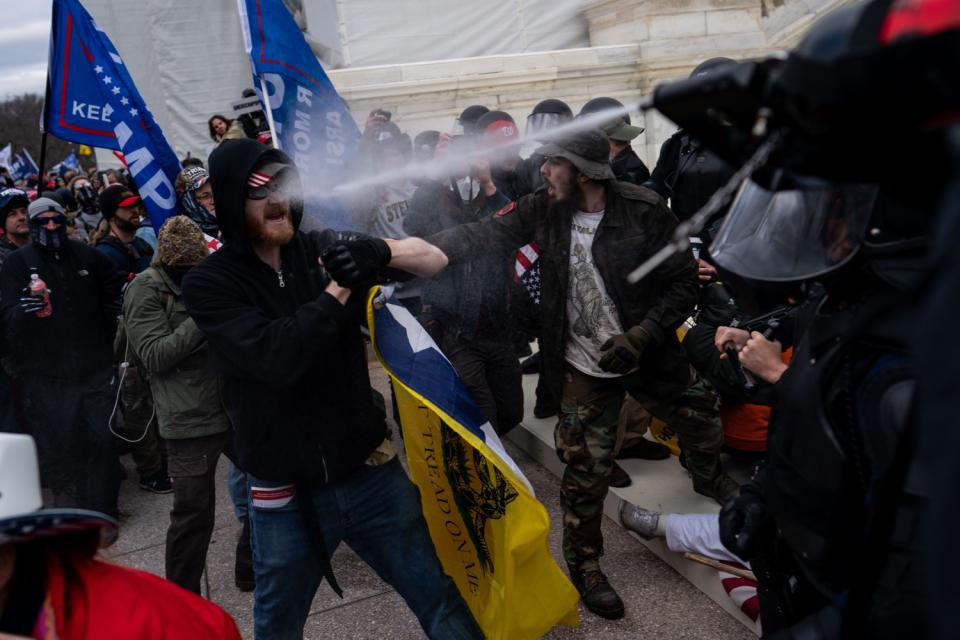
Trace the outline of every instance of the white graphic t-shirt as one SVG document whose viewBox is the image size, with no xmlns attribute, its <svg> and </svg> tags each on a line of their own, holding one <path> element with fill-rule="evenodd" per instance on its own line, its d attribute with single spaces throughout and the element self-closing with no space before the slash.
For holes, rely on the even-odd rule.
<svg viewBox="0 0 960 640">
<path fill-rule="evenodd" d="M 604 371 L 597 365 L 600 355 L 600 348 L 606 340 L 623 332 L 614 303 L 606 291 L 604 284 L 594 264 L 591 251 L 594 238 L 605 212 L 589 213 L 577 211 L 572 219 L 567 307 L 569 333 L 565 351 L 566 362 L 582 372 L 595 377 L 617 377 L 621 375 Z"/>
</svg>

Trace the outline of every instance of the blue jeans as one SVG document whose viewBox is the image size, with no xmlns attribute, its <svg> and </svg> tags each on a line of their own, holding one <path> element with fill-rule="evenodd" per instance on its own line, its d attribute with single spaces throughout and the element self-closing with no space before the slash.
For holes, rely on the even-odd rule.
<svg viewBox="0 0 960 640">
<path fill-rule="evenodd" d="M 381 466 L 364 466 L 342 482 L 313 489 L 311 498 L 322 528 L 326 549 L 331 556 L 342 540 L 386 582 L 402 596 L 417 618 L 428 638 L 448 640 L 472 640 L 484 637 L 451 578 L 444 573 L 422 515 L 418 490 L 407 477 L 398 459 Z M 306 533 L 296 501 L 304 496 L 296 495 L 288 500 L 251 501 L 250 520 L 256 582 L 254 612 L 255 636 L 257 640 L 301 638 L 311 603 L 321 581 L 320 566 Z M 248 475 L 248 485 L 254 498 L 253 488 L 270 489 L 289 486 L 285 483 L 261 481 Z"/>
<path fill-rule="evenodd" d="M 238 469 L 231 460 L 228 464 L 228 491 L 233 505 L 236 518 L 240 521 L 247 519 L 249 507 L 248 504 L 247 481 L 247 475 L 239 469 Z"/>
</svg>

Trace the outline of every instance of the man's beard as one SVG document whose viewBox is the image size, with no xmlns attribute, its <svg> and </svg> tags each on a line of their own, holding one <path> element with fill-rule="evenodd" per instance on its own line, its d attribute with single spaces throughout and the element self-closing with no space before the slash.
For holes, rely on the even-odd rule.
<svg viewBox="0 0 960 640">
<path fill-rule="evenodd" d="M 114 224 L 122 231 L 130 233 L 135 232 L 139 229 L 139 221 L 134 222 L 118 217 L 114 217 Z"/>
<path fill-rule="evenodd" d="M 279 246 L 283 246 L 290 242 L 294 235 L 294 231 L 289 212 L 286 213 L 284 219 L 285 224 L 281 226 L 274 223 L 268 223 L 266 219 L 267 215 L 277 213 L 277 210 L 263 212 L 263 216 L 255 219 L 246 218 L 246 228 L 247 234 L 251 241 L 264 243 L 268 245 Z"/>
<path fill-rule="evenodd" d="M 581 188 L 576 176 L 571 176 L 557 186 L 562 188 L 554 187 L 554 193 L 550 198 L 553 202 L 560 203 L 564 203 L 577 202 L 581 194 Z"/>
</svg>

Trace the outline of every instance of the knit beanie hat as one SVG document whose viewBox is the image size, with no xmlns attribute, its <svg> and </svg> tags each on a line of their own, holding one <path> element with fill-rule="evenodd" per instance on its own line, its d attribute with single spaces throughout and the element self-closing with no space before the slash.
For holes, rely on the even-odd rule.
<svg viewBox="0 0 960 640">
<path fill-rule="evenodd" d="M 158 237 L 158 245 L 153 264 L 157 266 L 182 266 L 195 265 L 202 261 L 208 255 L 209 251 L 204 235 L 199 226 L 187 217 L 182 215 L 176 215 L 167 219 L 161 227 Z"/>
</svg>

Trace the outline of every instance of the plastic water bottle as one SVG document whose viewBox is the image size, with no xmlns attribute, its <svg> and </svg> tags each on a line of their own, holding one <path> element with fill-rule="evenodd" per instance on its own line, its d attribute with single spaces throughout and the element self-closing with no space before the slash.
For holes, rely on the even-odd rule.
<svg viewBox="0 0 960 640">
<path fill-rule="evenodd" d="M 31 295 L 38 297 L 42 297 L 45 304 L 44 308 L 36 313 L 36 317 L 41 318 L 49 317 L 52 313 L 52 304 L 50 298 L 50 291 L 44 282 L 37 273 L 32 273 L 30 277 L 30 282 L 29 287 Z"/>
</svg>

